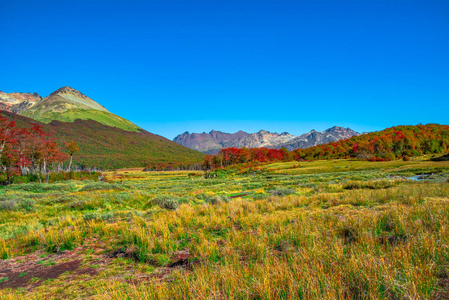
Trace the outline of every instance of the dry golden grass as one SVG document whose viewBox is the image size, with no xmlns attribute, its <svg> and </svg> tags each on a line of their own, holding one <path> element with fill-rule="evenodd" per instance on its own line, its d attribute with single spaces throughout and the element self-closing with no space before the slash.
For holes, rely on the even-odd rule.
<svg viewBox="0 0 449 300">
<path fill-rule="evenodd" d="M 367 162 L 330 161 L 306 163 L 304 168 L 325 170 L 318 174 L 290 174 L 289 164 L 270 165 L 277 171 L 258 176 L 232 176 L 216 179 L 188 176 L 188 172 L 142 172 L 138 170 L 124 170 L 108 173 L 107 178 L 116 181 L 112 184 L 75 182 L 70 185 L 53 186 L 49 191 L 28 192 L 6 189 L 2 195 L 27 197 L 35 201 L 33 209 L 20 208 L 0 211 L 1 228 L 0 256 L 13 259 L 19 255 L 31 255 L 37 251 L 52 253 L 71 253 L 85 247 L 72 255 L 83 260 L 83 267 L 95 267 L 98 272 L 90 278 L 66 274 L 47 282 L 21 289 L 2 289 L 0 297 L 7 299 L 78 298 L 91 297 L 97 299 L 445 299 L 449 285 L 449 185 L 443 176 L 441 182 L 413 182 L 398 178 L 388 179 L 385 175 L 394 175 L 397 170 L 446 169 L 448 165 L 425 162 L 393 162 L 372 167 Z M 342 166 L 353 162 L 358 171 L 346 172 L 334 170 L 335 165 Z M 177 201 L 177 209 L 164 209 L 164 201 Z M 244 198 L 231 196 L 244 191 L 251 194 Z M 124 257 L 118 258 L 110 253 L 120 253 Z M 271 192 L 272 187 L 279 187 L 276 193 Z"/>
</svg>

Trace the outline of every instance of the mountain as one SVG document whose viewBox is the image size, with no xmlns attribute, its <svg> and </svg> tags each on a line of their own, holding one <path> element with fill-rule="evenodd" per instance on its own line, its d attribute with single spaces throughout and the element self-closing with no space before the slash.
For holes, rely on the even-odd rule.
<svg viewBox="0 0 449 300">
<path fill-rule="evenodd" d="M 220 149 L 225 147 L 229 147 L 228 144 L 233 141 L 249 136 L 249 134 L 245 132 L 241 131 L 231 134 L 213 130 L 208 133 L 205 132 L 201 133 L 193 133 L 191 134 L 188 132 L 181 134 L 174 138 L 174 142 L 184 146 L 204 153 L 213 154 L 217 153 Z"/>
<path fill-rule="evenodd" d="M 49 123 L 54 120 L 66 122 L 72 122 L 77 119 L 88 120 L 94 120 L 108 126 L 120 128 L 125 130 L 139 132 L 139 127 L 127 120 L 111 113 L 104 107 L 80 92 L 70 87 L 65 86 L 53 92 L 48 96 L 43 98 L 36 93 L 32 94 L 28 93 L 13 93 L 7 94 L 0 91 L 0 109 L 19 114 L 44 123 Z"/>
<path fill-rule="evenodd" d="M 280 144 L 285 143 L 296 137 L 286 132 L 280 133 L 282 134 L 267 132 L 269 131 L 260 130 L 259 132 L 251 134 L 247 136 L 233 141 L 228 144 L 227 147 L 244 148 L 242 147 L 251 148 L 258 148 L 262 147 L 269 148 L 278 148 Z"/>
<path fill-rule="evenodd" d="M 109 168 L 140 167 L 150 164 L 163 163 L 180 163 L 189 164 L 202 162 L 204 154 L 187 148 L 180 145 L 161 136 L 153 134 L 142 129 L 135 131 L 127 131 L 116 127 L 112 127 L 105 125 L 93 120 L 82 120 L 78 119 L 73 122 L 52 121 L 47 124 L 35 121 L 35 120 L 9 112 L 4 111 L 3 113 L 9 120 L 14 120 L 19 127 L 28 127 L 32 123 L 41 125 L 44 131 L 52 134 L 57 137 L 60 143 L 74 140 L 79 146 L 80 150 L 74 157 L 74 163 L 83 166 Z"/>
<path fill-rule="evenodd" d="M 243 148 L 257 148 L 261 147 L 270 148 L 275 148 L 279 149 L 284 147 L 291 151 L 298 148 L 306 148 L 322 144 L 349 138 L 360 134 L 349 128 L 345 128 L 335 126 L 322 132 L 318 132 L 314 130 L 308 133 L 298 136 L 292 135 L 286 132 L 279 134 L 261 130 L 258 132 L 250 134 L 242 131 L 232 134 L 212 130 L 210 133 L 192 133 L 186 132 L 175 137 L 174 141 L 186 147 L 197 150 L 204 153 L 211 154 L 216 154 L 222 148 L 230 147 Z"/>
<path fill-rule="evenodd" d="M 335 142 L 339 140 L 351 138 L 351 137 L 361 135 L 349 128 L 335 126 L 324 131 L 320 132 L 313 130 L 308 133 L 298 136 L 284 143 L 279 144 L 278 148 L 284 147 L 290 151 L 300 148 L 308 148 L 313 146 Z"/>
</svg>

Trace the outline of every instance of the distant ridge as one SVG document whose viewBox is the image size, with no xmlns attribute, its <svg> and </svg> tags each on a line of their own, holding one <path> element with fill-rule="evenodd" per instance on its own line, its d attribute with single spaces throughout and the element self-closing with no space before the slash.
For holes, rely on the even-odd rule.
<svg viewBox="0 0 449 300">
<path fill-rule="evenodd" d="M 255 148 L 262 147 L 279 149 L 284 147 L 291 151 L 298 148 L 306 148 L 318 145 L 349 138 L 360 134 L 349 128 L 335 126 L 324 131 L 320 132 L 313 130 L 308 133 L 303 134 L 299 136 L 292 135 L 286 132 L 280 134 L 262 130 L 251 134 L 241 131 L 231 134 L 213 130 L 208 133 L 192 133 L 186 132 L 175 137 L 174 141 L 186 147 L 208 154 L 216 154 L 222 148 L 230 147 L 243 148 Z"/>
</svg>

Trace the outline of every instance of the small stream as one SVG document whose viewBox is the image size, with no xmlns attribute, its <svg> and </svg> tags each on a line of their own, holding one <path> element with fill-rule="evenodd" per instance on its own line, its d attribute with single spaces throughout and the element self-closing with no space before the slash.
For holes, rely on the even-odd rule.
<svg viewBox="0 0 449 300">
<path fill-rule="evenodd" d="M 426 174 L 416 175 L 411 177 L 407 177 L 408 180 L 415 181 L 421 181 L 425 180 L 426 181 L 443 182 L 448 181 L 449 177 L 449 173 L 437 174 L 429 173 L 431 174 Z"/>
</svg>

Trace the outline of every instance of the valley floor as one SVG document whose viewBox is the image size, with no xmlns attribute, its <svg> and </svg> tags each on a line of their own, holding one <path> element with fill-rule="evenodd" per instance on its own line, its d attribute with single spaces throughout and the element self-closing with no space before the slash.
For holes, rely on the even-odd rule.
<svg viewBox="0 0 449 300">
<path fill-rule="evenodd" d="M 12 185 L 0 188 L 0 299 L 78 299 L 82 298 L 105 299 L 449 299 L 449 162 L 432 162 L 423 157 L 414 161 L 372 162 L 348 160 L 278 163 L 254 169 L 244 169 L 211 173 L 207 179 L 202 172 L 142 172 L 139 168 L 105 173 L 109 182 L 71 181 L 45 185 L 33 184 Z"/>
</svg>

